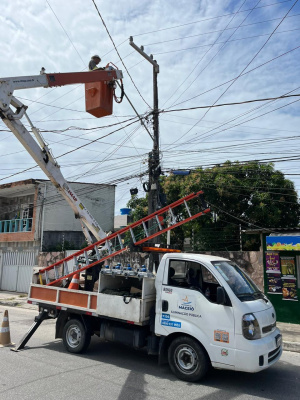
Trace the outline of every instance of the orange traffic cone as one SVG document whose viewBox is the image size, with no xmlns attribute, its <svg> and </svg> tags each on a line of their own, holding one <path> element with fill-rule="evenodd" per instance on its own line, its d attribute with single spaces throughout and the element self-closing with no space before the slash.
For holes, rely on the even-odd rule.
<svg viewBox="0 0 300 400">
<path fill-rule="evenodd" d="M 79 280 L 80 278 L 78 273 L 77 273 L 73 275 L 72 280 L 68 288 L 71 289 L 75 290 L 79 290 Z"/>
<path fill-rule="evenodd" d="M 0 330 L 0 347 L 14 346 L 13 345 L 15 344 L 11 342 L 10 333 L 9 323 L 8 312 L 9 311 L 5 310 L 4 315 L 3 321 Z"/>
</svg>

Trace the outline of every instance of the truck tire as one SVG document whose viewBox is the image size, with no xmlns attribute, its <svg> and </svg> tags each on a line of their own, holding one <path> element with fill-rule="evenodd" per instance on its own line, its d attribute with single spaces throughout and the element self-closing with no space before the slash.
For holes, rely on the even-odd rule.
<svg viewBox="0 0 300 400">
<path fill-rule="evenodd" d="M 63 331 L 63 342 L 65 347 L 69 352 L 74 353 L 81 353 L 85 351 L 88 347 L 91 339 L 91 335 L 89 331 L 87 331 L 84 325 L 80 320 L 76 319 L 70 319 L 65 325 Z"/>
<path fill-rule="evenodd" d="M 192 382 L 198 381 L 204 377 L 209 369 L 210 363 L 209 359 L 205 351 L 201 345 L 195 340 L 187 336 L 181 336 L 174 339 L 171 343 L 168 350 L 168 361 L 171 369 L 174 374 L 180 379 L 185 381 Z"/>
</svg>

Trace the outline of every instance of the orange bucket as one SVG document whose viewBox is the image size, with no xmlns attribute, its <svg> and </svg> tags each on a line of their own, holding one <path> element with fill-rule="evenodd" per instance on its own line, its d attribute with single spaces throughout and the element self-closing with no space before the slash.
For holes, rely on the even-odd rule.
<svg viewBox="0 0 300 400">
<path fill-rule="evenodd" d="M 85 86 L 86 111 L 96 117 L 99 118 L 109 115 L 113 114 L 113 88 L 105 82 L 96 82 L 92 83 L 86 83 Z"/>
</svg>

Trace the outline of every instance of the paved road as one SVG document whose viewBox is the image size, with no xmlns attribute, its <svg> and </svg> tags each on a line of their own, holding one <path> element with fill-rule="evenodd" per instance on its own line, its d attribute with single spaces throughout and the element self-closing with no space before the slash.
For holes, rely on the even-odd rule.
<svg viewBox="0 0 300 400">
<path fill-rule="evenodd" d="M 12 352 L 7 348 L 0 349 L 0 399 L 8 400 L 13 399 L 72 399 L 139 400 L 143 399 L 206 400 L 246 400 L 251 399 L 298 400 L 300 396 L 300 353 L 285 352 L 280 361 L 273 367 L 258 374 L 250 374 L 227 371 L 213 370 L 206 380 L 201 383 L 191 384 L 176 380 L 167 366 L 158 366 L 156 357 L 150 357 L 140 351 L 134 351 L 124 346 L 111 343 L 101 343 L 97 338 L 93 338 L 87 353 L 83 355 L 74 355 L 65 352 L 61 340 L 54 340 L 54 321 L 44 321 L 40 328 L 28 343 L 29 349 L 18 353 Z M 5 307 L 9 310 L 11 337 L 14 342 L 18 342 L 32 323 L 33 319 L 37 312 L 29 310 Z M 0 322 L 2 322 L 4 308 L 0 306 Z"/>
</svg>

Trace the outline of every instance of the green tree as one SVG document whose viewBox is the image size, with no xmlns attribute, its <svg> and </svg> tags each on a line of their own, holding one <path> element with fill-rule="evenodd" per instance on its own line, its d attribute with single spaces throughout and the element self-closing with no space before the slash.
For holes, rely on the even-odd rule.
<svg viewBox="0 0 300 400">
<path fill-rule="evenodd" d="M 208 169 L 197 169 L 187 176 L 178 176 L 172 175 L 162 178 L 161 183 L 169 204 L 193 192 L 203 190 L 205 199 L 209 204 L 212 212 L 206 215 L 173 230 L 171 236 L 171 242 L 183 247 L 184 238 L 190 238 L 192 242 L 192 247 L 194 251 L 227 250 L 240 250 L 239 236 L 240 228 L 243 230 L 261 228 L 285 228 L 298 226 L 300 207 L 293 182 L 285 178 L 283 173 L 274 169 L 273 164 L 262 164 L 254 161 L 246 164 L 228 161 L 224 164 Z M 147 199 L 132 199 L 133 214 L 138 220 L 147 214 Z M 260 242 L 259 236 L 242 234 L 243 250 L 258 250 Z M 199 211 L 199 202 L 195 202 L 190 208 L 194 214 Z"/>
</svg>

